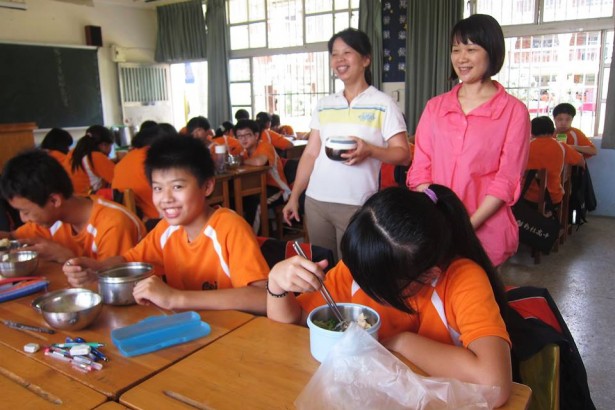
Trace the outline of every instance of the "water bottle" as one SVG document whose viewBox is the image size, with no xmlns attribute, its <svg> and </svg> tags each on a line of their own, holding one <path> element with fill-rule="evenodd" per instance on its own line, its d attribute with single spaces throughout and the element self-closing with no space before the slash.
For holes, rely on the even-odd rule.
<svg viewBox="0 0 615 410">
<path fill-rule="evenodd" d="M 214 158 L 215 170 L 217 174 L 223 173 L 226 171 L 227 153 L 227 149 L 225 145 L 215 145 L 214 152 Z"/>
</svg>

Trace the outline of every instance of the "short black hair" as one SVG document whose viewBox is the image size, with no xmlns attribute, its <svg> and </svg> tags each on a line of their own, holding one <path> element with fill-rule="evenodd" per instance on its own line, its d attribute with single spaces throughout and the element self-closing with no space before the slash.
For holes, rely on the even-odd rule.
<svg viewBox="0 0 615 410">
<path fill-rule="evenodd" d="M 253 131 L 255 135 L 259 136 L 260 132 L 261 129 L 259 125 L 256 121 L 248 119 L 244 119 L 237 122 L 237 124 L 233 127 L 233 131 L 234 135 L 237 135 L 237 131 L 242 129 L 246 129 L 247 128 Z"/>
<path fill-rule="evenodd" d="M 210 123 L 207 118 L 206 118 L 202 116 L 197 116 L 199 117 L 194 117 L 189 120 L 186 126 L 189 133 L 192 134 L 193 131 L 198 128 L 201 128 L 206 131 L 210 129 L 211 127 Z"/>
<path fill-rule="evenodd" d="M 555 117 L 560 114 L 567 114 L 574 118 L 576 115 L 576 110 L 574 106 L 572 104 L 568 103 L 559 103 L 553 110 L 553 117 Z"/>
<path fill-rule="evenodd" d="M 193 175 L 201 186 L 209 179 L 214 177 L 215 173 L 214 164 L 209 150 L 200 139 L 191 138 L 163 137 L 156 140 L 151 146 L 147 153 L 145 163 L 145 169 L 148 180 L 151 185 L 152 179 L 152 172 L 155 170 L 181 169 L 185 170 Z"/>
<path fill-rule="evenodd" d="M 0 181 L 0 190 L 4 198 L 10 200 L 17 196 L 25 198 L 41 207 L 46 204 L 51 194 L 61 194 L 65 199 L 73 196 L 73 186 L 69 176 L 63 166 L 55 159 L 42 150 L 35 149 L 26 151 L 12 158 L 5 164 Z"/>
<path fill-rule="evenodd" d="M 155 124 L 156 125 L 150 125 L 144 128 L 142 127 L 132 140 L 131 145 L 135 148 L 140 148 L 144 147 L 149 146 L 159 137 L 163 136 L 163 132 L 159 125 Z"/>
<path fill-rule="evenodd" d="M 483 14 L 474 14 L 467 18 L 461 20 L 453 27 L 450 38 L 451 44 L 451 50 L 454 43 L 458 42 L 466 45 L 471 42 L 480 46 L 487 52 L 489 59 L 489 67 L 483 77 L 483 81 L 497 74 L 501 69 L 503 65 L 505 56 L 505 44 L 503 32 L 498 22 L 492 16 Z M 456 80 L 458 77 L 451 63 L 451 79 Z"/>
<path fill-rule="evenodd" d="M 158 124 L 156 121 L 152 120 L 146 120 L 142 122 L 140 126 L 139 131 L 142 131 L 148 128 L 157 126 Z"/>
<path fill-rule="evenodd" d="M 41 144 L 41 148 L 51 150 L 55 150 L 67 154 L 69 150 L 69 148 L 73 143 L 73 139 L 70 133 L 63 129 L 59 128 L 52 128 L 46 135 L 43 140 Z"/>
<path fill-rule="evenodd" d="M 334 34 L 328 41 L 328 48 L 329 54 L 332 54 L 334 41 L 339 38 L 354 50 L 364 57 L 370 57 L 370 64 L 372 60 L 372 46 L 367 34 L 354 28 L 348 28 L 346 29 Z M 364 74 L 366 82 L 370 85 L 372 85 L 372 74 L 369 65 L 365 70 Z"/>
<path fill-rule="evenodd" d="M 279 115 L 277 114 L 272 114 L 271 117 L 271 126 L 273 127 L 282 125 L 281 124 L 281 120 Z"/>
<path fill-rule="evenodd" d="M 250 115 L 248 111 L 244 109 L 238 109 L 235 113 L 235 120 L 238 121 L 242 119 L 249 119 L 250 117 Z"/>
<path fill-rule="evenodd" d="M 549 135 L 553 135 L 555 131 L 555 127 L 553 121 L 549 117 L 545 116 L 540 116 L 531 120 L 531 134 L 535 136 Z"/>
</svg>

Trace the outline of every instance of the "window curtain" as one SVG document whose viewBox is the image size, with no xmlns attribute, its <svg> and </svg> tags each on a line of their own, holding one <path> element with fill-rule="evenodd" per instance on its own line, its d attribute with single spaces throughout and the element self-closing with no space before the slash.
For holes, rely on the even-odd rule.
<svg viewBox="0 0 615 410">
<path fill-rule="evenodd" d="M 455 24 L 463 17 L 464 0 L 409 0 L 408 5 L 408 33 L 406 43 L 407 54 L 406 67 L 406 94 L 405 109 L 409 133 L 413 135 L 425 105 L 429 99 L 451 89 L 452 84 L 450 80 L 450 32 Z"/>
<path fill-rule="evenodd" d="M 231 111 L 230 96 L 229 69 L 228 71 L 230 37 L 227 23 L 225 0 L 208 0 L 206 20 L 207 30 L 208 70 L 208 118 L 213 127 L 218 127 L 224 121 L 228 121 L 232 119 Z"/>
<path fill-rule="evenodd" d="M 360 0 L 359 7 L 359 29 L 367 34 L 372 45 L 372 60 L 371 64 L 372 80 L 372 85 L 378 89 L 382 89 L 383 57 L 382 30 L 382 8 L 380 0 Z"/>
<path fill-rule="evenodd" d="M 171 63 L 205 59 L 207 55 L 206 50 L 206 35 L 205 20 L 201 0 L 192 0 L 185 2 L 157 7 L 158 33 L 155 54 L 155 61 L 163 63 Z"/>
<path fill-rule="evenodd" d="M 603 130 L 601 148 L 604 149 L 615 149 L 615 59 L 615 49 L 614 47 L 611 62 L 606 107 L 604 128 Z"/>
</svg>

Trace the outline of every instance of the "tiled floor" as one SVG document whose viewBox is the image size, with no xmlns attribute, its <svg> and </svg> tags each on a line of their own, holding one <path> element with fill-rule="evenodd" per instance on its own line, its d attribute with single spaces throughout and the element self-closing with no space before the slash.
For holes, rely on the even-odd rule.
<svg viewBox="0 0 615 410">
<path fill-rule="evenodd" d="M 561 248 L 559 252 L 543 256 L 540 264 L 535 266 L 527 248 L 521 247 L 518 254 L 504 265 L 502 271 L 505 284 L 546 287 L 554 298 L 573 336 L 581 354 L 588 374 L 589 386 L 597 409 L 615 409 L 615 322 L 613 318 L 615 311 L 615 218 L 598 217 L 590 216 L 589 222 L 576 231 Z"/>
</svg>

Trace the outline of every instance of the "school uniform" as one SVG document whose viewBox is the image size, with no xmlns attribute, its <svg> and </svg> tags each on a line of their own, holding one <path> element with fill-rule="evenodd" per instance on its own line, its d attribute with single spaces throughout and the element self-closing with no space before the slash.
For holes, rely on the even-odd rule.
<svg viewBox="0 0 615 410">
<path fill-rule="evenodd" d="M 106 185 L 110 185 L 113 179 L 115 164 L 103 153 L 96 151 L 92 152 L 92 162 L 88 159 L 87 155 L 82 158 L 82 167 L 72 171 L 72 159 L 74 150 L 71 150 L 67 156 L 63 164 L 73 184 L 75 195 L 87 195 L 98 190 Z"/>
<path fill-rule="evenodd" d="M 111 187 L 119 191 L 123 191 L 127 189 L 131 189 L 135 195 L 136 206 L 143 212 L 143 216 L 151 219 L 160 218 L 159 213 L 154 204 L 152 198 L 152 189 L 146 177 L 144 164 L 149 147 L 143 147 L 134 149 L 128 152 L 124 158 L 116 165 Z"/>
</svg>

